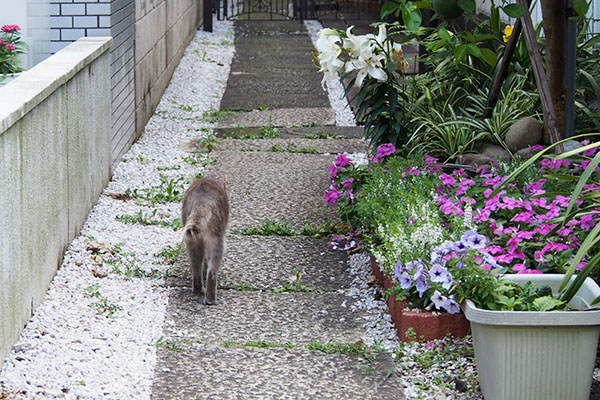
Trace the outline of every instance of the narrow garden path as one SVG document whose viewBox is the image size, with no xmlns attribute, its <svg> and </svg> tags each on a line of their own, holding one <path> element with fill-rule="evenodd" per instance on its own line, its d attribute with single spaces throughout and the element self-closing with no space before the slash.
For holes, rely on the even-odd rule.
<svg viewBox="0 0 600 400">
<path fill-rule="evenodd" d="M 186 255 L 181 255 L 175 264 L 175 276 L 166 279 L 169 298 L 151 397 L 155 399 L 403 399 L 402 387 L 390 353 L 367 353 L 362 344 L 364 316 L 345 292 L 351 284 L 346 253 L 329 251 L 327 235 L 320 237 L 319 230 L 327 231 L 336 220 L 325 208 L 323 193 L 328 185 L 328 166 L 333 162 L 337 153 L 366 151 L 359 129 L 354 127 L 335 127 L 335 113 L 320 86 L 320 76 L 311 62 L 312 44 L 303 24 L 296 22 L 248 22 L 235 24 L 236 49 L 226 90 L 221 103 L 216 142 L 204 140 L 182 144 L 190 149 L 196 145 L 213 146 L 210 156 L 216 161 L 205 169 L 205 177 L 226 178 L 231 208 L 224 264 L 220 271 L 216 306 L 206 306 L 191 292 L 189 267 Z"/>
</svg>

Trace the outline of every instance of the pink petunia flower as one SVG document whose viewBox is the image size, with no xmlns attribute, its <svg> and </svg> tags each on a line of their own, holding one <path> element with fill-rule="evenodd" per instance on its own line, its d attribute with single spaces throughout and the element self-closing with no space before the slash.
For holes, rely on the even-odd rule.
<svg viewBox="0 0 600 400">
<path fill-rule="evenodd" d="M 396 149 L 394 145 L 391 143 L 386 143 L 378 146 L 377 151 L 377 158 L 380 159 L 384 157 L 395 153 Z"/>
</svg>

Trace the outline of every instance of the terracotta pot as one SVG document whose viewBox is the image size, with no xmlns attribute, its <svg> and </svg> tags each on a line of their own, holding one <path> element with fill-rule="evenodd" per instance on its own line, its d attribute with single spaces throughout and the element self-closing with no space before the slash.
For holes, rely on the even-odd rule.
<svg viewBox="0 0 600 400">
<path fill-rule="evenodd" d="M 463 337 L 468 334 L 470 330 L 470 326 L 468 321 L 463 314 L 449 314 L 445 312 L 431 312 L 423 310 L 416 311 L 408 310 L 409 302 L 397 300 L 393 294 L 387 298 L 387 306 L 400 340 L 405 342 L 413 340 L 427 341 L 441 338 L 449 334 L 455 337 Z M 372 272 L 382 287 L 386 290 L 393 286 L 393 282 L 391 278 L 383 274 L 376 261 L 372 255 L 371 257 Z M 406 337 L 406 333 L 411 327 L 417 337 Z"/>
</svg>

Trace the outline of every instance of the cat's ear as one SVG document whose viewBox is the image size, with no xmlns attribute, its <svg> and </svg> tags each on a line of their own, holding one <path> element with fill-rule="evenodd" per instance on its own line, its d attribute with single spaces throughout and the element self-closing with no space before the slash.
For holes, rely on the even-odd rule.
<svg viewBox="0 0 600 400">
<path fill-rule="evenodd" d="M 221 178 L 221 183 L 224 189 L 226 190 L 227 188 L 227 181 L 226 176 L 225 178 Z"/>
</svg>

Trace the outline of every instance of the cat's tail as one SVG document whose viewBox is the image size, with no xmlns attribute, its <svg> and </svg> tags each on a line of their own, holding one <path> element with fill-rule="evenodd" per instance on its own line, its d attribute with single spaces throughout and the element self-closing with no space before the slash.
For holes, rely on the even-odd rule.
<svg viewBox="0 0 600 400">
<path fill-rule="evenodd" d="M 201 240 L 203 233 L 207 231 L 209 220 L 208 216 L 199 214 L 195 212 L 192 212 L 185 225 L 183 229 L 183 234 L 185 239 L 192 239 Z"/>
</svg>

